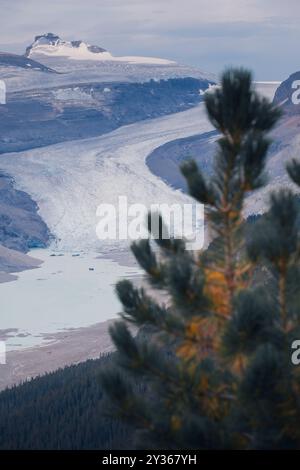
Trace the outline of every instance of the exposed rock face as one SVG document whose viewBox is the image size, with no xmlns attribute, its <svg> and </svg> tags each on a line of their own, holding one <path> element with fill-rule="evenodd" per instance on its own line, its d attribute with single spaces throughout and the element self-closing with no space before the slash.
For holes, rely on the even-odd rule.
<svg viewBox="0 0 300 470">
<path fill-rule="evenodd" d="M 6 247 L 12 249 L 25 252 L 33 248 L 40 247 L 46 247 L 50 239 L 50 235 L 47 227 L 39 215 L 37 205 L 30 197 L 27 193 L 15 189 L 11 178 L 4 174 L 0 174 L 0 243 Z"/>
<path fill-rule="evenodd" d="M 180 169 L 180 165 L 183 161 L 191 158 L 195 160 L 203 172 L 209 175 L 212 169 L 214 156 L 217 149 L 215 141 L 218 137 L 217 131 L 211 131 L 189 137 L 168 142 L 154 150 L 147 158 L 147 164 L 150 170 L 156 175 L 160 177 L 166 182 L 176 189 L 181 189 L 188 193 L 186 181 L 182 175 Z M 255 82 L 255 88 L 259 94 L 269 99 L 273 99 L 278 83 L 274 82 Z M 275 143 L 271 149 L 275 152 Z"/>
<path fill-rule="evenodd" d="M 287 80 L 283 81 L 276 91 L 274 98 L 274 103 L 281 106 L 286 116 L 296 115 L 300 115 L 300 71 L 298 71 L 289 76 Z"/>
<path fill-rule="evenodd" d="M 19 151 L 65 141 L 98 136 L 124 125 L 189 109 L 197 104 L 203 99 L 199 92 L 200 88 L 204 89 L 208 88 L 209 81 L 192 78 L 179 78 L 159 81 L 151 80 L 145 83 L 116 83 L 112 82 L 104 83 L 75 84 L 71 86 L 58 87 L 12 93 L 7 93 L 7 103 L 1 107 L 0 122 L 0 153 Z"/>
<path fill-rule="evenodd" d="M 46 33 L 48 34 L 44 34 L 35 36 L 33 43 L 26 48 L 25 57 L 29 57 L 31 52 L 33 48 L 39 45 L 50 45 L 55 46 L 60 40 L 59 36 L 52 33 Z"/>
</svg>

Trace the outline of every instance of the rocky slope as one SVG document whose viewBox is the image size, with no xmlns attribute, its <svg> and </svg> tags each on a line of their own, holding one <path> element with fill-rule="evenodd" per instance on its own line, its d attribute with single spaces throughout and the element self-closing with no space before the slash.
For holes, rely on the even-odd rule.
<svg viewBox="0 0 300 470">
<path fill-rule="evenodd" d="M 0 52 L 0 67 L 7 67 L 7 66 L 20 68 L 28 70 L 44 72 L 51 73 L 57 73 L 56 71 L 36 61 L 24 56 L 10 53 Z"/>
<path fill-rule="evenodd" d="M 18 277 L 10 273 L 15 273 L 29 269 L 33 269 L 39 267 L 43 263 L 39 260 L 18 251 L 10 249 L 0 245 L 0 283 L 14 280 Z"/>
<path fill-rule="evenodd" d="M 95 82 L 86 84 L 76 83 L 70 85 L 36 90 L 7 93 L 7 104 L 1 106 L 0 119 L 0 153 L 19 151 L 65 141 L 80 139 L 102 135 L 123 125 L 129 124 L 146 119 L 158 117 L 191 108 L 202 100 L 199 89 L 208 87 L 209 81 L 186 77 L 157 81 L 151 80 L 145 83 L 121 83 L 109 82 L 99 83 Z"/>
<path fill-rule="evenodd" d="M 211 131 L 206 133 L 200 133 L 189 137 L 168 142 L 154 150 L 147 158 L 147 164 L 152 173 L 160 177 L 171 186 L 177 189 L 187 191 L 186 182 L 180 171 L 180 163 L 187 159 L 192 158 L 196 161 L 201 169 L 207 174 L 211 172 L 213 163 L 213 159 L 216 149 L 215 142 L 217 135 L 217 131 Z M 257 91 L 262 95 L 272 100 L 279 82 L 257 82 L 256 87 Z"/>
<path fill-rule="evenodd" d="M 6 174 L 0 173 L 0 244 L 8 248 L 20 251 L 25 252 L 33 248 L 41 247 L 45 247 L 49 240 L 50 235 L 46 225 L 38 214 L 38 208 L 36 204 L 27 193 L 15 189 L 12 178 Z"/>
<path fill-rule="evenodd" d="M 38 206 L 27 193 L 15 189 L 13 179 L 6 174 L 0 173 L 0 282 L 13 280 L 17 277 L 8 273 L 15 273 L 27 269 L 31 269 L 38 266 L 41 263 L 25 254 L 29 250 L 36 247 L 45 247 L 49 243 L 50 237 L 50 233 L 46 225 L 38 213 Z"/>
<path fill-rule="evenodd" d="M 291 116 L 300 116 L 300 71 L 291 74 L 285 81 L 283 81 L 276 91 L 274 98 L 274 103 L 280 106 L 283 110 L 285 115 L 284 118 L 286 119 Z"/>
</svg>

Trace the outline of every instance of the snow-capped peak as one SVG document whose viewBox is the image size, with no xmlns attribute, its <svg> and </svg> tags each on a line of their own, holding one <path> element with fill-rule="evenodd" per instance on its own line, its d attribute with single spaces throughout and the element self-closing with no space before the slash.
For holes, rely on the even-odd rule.
<svg viewBox="0 0 300 470">
<path fill-rule="evenodd" d="M 80 40 L 70 41 L 62 40 L 58 35 L 51 33 L 36 36 L 33 43 L 26 49 L 25 55 L 28 57 L 33 58 L 39 55 L 45 55 L 49 57 L 64 57 L 75 60 L 106 61 L 112 61 L 133 63 L 166 65 L 175 63 L 172 61 L 163 59 L 148 57 L 138 57 L 132 56 L 120 57 L 116 57 L 101 47 L 89 44 Z"/>
<path fill-rule="evenodd" d="M 58 55 L 65 55 L 69 56 L 76 55 L 76 53 L 85 51 L 86 53 L 95 54 L 100 54 L 106 52 L 106 50 L 98 46 L 90 45 L 80 40 L 74 41 L 66 41 L 62 40 L 59 36 L 52 33 L 46 33 L 48 34 L 39 35 L 35 37 L 34 41 L 26 50 L 25 56 L 29 57 L 35 54 Z"/>
</svg>

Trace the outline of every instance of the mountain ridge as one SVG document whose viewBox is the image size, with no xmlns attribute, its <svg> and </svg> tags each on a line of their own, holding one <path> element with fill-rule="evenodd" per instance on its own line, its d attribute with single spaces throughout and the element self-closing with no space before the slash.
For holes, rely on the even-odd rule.
<svg viewBox="0 0 300 470">
<path fill-rule="evenodd" d="M 0 51 L 0 66 L 9 66 L 18 67 L 29 70 L 36 71 L 51 73 L 58 73 L 56 70 L 28 57 L 26 57 L 23 55 L 14 54 Z"/>
<path fill-rule="evenodd" d="M 31 45 L 26 48 L 25 56 L 29 58 L 36 57 L 43 55 L 53 57 L 66 57 L 73 60 L 80 60 L 122 62 L 145 64 L 168 65 L 176 64 L 175 62 L 170 60 L 160 58 L 133 56 L 115 57 L 107 50 L 97 45 L 92 45 L 81 40 L 75 40 L 69 41 L 61 39 L 57 34 L 51 33 L 47 33 L 45 34 L 37 35 Z"/>
</svg>

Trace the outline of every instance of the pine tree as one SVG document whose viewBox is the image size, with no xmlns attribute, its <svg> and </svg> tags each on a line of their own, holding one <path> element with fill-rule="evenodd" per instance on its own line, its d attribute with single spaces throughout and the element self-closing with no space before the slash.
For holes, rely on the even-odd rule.
<svg viewBox="0 0 300 470">
<path fill-rule="evenodd" d="M 209 227 L 210 241 L 208 249 L 200 252 L 187 251 L 183 241 L 157 236 L 155 250 L 151 240 L 143 240 L 133 244 L 132 251 L 146 274 L 151 290 L 167 292 L 168 302 L 158 302 L 145 288 L 137 288 L 128 280 L 120 281 L 115 289 L 123 305 L 122 319 L 111 328 L 111 336 L 117 349 L 116 363 L 102 374 L 101 380 L 110 404 L 111 412 L 135 428 L 135 445 L 141 448 L 170 449 L 231 449 L 300 448 L 300 370 L 291 363 L 291 345 L 294 339 L 300 338 L 299 249 L 298 199 L 287 189 L 271 195 L 269 211 L 251 223 L 244 220 L 243 211 L 246 197 L 266 183 L 265 167 L 270 141 L 268 134 L 280 117 L 280 111 L 254 91 L 250 72 L 243 69 L 229 69 L 223 74 L 220 87 L 204 96 L 208 117 L 219 133 L 213 173 L 209 180 L 192 160 L 184 163 L 182 169 L 192 197 L 205 205 L 205 223 Z M 300 186 L 300 164 L 292 160 L 287 169 L 293 181 Z M 140 332 L 134 336 L 127 324 L 135 324 Z M 161 230 L 165 229 L 160 218 Z"/>
</svg>

